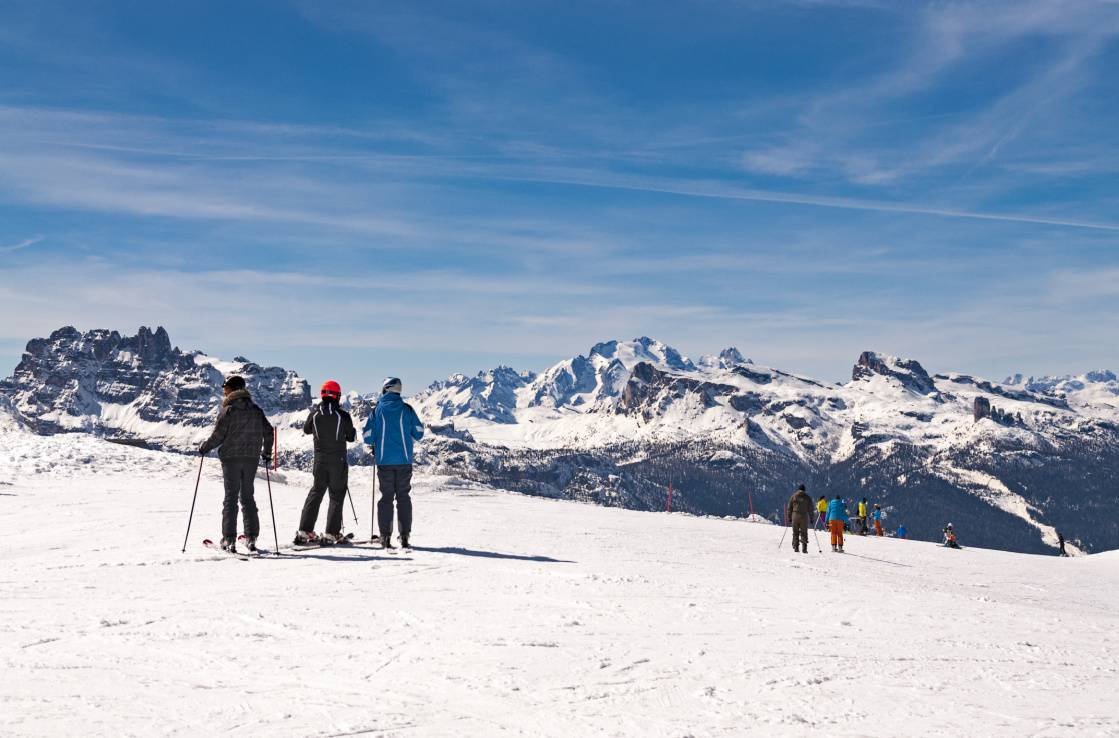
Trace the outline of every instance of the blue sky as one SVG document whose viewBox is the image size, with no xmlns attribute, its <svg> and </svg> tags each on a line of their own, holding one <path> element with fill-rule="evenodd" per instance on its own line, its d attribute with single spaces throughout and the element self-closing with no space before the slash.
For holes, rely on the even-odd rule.
<svg viewBox="0 0 1119 738">
<path fill-rule="evenodd" d="M 315 382 L 334 376 L 348 388 L 373 389 L 386 374 L 402 375 L 410 392 L 438 377 L 504 363 L 536 370 L 606 339 L 653 335 L 694 356 L 734 344 L 756 361 L 830 380 L 844 379 L 860 350 L 871 349 L 917 358 L 933 371 L 1065 373 L 1119 364 L 1119 2 L 612 2 L 69 2 L 0 2 L 0 361 L 8 372 L 28 339 L 66 324 L 133 331 L 140 325 L 165 325 L 179 346 L 293 367 Z"/>
</svg>

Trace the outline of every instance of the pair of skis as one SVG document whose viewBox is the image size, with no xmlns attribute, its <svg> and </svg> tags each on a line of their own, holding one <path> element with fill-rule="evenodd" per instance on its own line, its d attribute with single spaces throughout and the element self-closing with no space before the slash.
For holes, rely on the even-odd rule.
<svg viewBox="0 0 1119 738">
<path fill-rule="evenodd" d="M 322 547 L 328 548 L 335 545 L 347 546 L 348 545 L 354 545 L 354 533 L 348 533 L 343 541 L 335 543 L 330 542 L 323 538 L 320 542 L 309 542 L 304 545 L 296 545 L 293 550 L 309 550 Z M 410 546 L 392 546 L 390 541 L 387 546 L 386 543 L 380 536 L 375 534 L 368 543 L 373 544 L 380 544 L 382 550 L 386 551 L 391 554 L 406 553 L 411 554 L 414 549 Z"/>
<path fill-rule="evenodd" d="M 313 550 L 320 548 L 328 548 L 334 546 L 345 546 L 352 545 L 354 537 L 354 533 L 347 533 L 340 542 L 328 539 L 323 536 L 319 536 L 315 540 L 311 540 L 304 543 L 292 543 L 292 550 L 299 551 Z"/>
<path fill-rule="evenodd" d="M 201 542 L 204 547 L 231 558 L 247 561 L 252 558 L 258 558 L 270 552 L 264 551 L 258 549 L 254 552 L 244 552 L 234 549 L 225 549 L 210 539 L 205 539 Z M 242 536 L 239 540 L 244 539 Z"/>
<path fill-rule="evenodd" d="M 252 558 L 280 555 L 281 553 L 258 548 L 254 551 L 243 551 L 235 549 L 225 549 L 210 539 L 204 539 L 201 544 L 206 548 L 229 557 L 247 561 Z M 285 546 L 280 548 L 298 552 L 328 548 L 335 546 L 353 546 L 354 533 L 348 533 L 341 542 L 328 542 L 324 539 L 303 544 L 294 544 L 289 547 Z M 368 543 L 381 543 L 381 548 L 391 554 L 396 555 L 400 553 L 411 554 L 414 549 L 410 546 L 386 546 L 380 539 L 378 535 Z M 239 536 L 238 540 L 244 547 L 245 543 L 245 536 Z"/>
<path fill-rule="evenodd" d="M 279 552 L 270 551 L 266 549 L 257 548 L 253 551 L 222 548 L 219 544 L 207 538 L 201 542 L 204 547 L 227 556 L 241 560 L 246 560 L 271 555 L 279 555 Z M 306 546 L 294 545 L 289 549 L 296 551 L 310 550 L 335 545 L 348 545 L 354 537 L 351 533 L 346 535 L 343 541 L 327 543 L 324 539 L 310 543 Z M 242 534 L 237 540 L 243 547 L 247 546 L 247 538 Z"/>
</svg>

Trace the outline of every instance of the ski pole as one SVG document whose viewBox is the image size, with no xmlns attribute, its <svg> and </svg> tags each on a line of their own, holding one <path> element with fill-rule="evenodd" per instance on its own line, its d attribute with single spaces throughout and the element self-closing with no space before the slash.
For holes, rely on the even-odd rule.
<svg viewBox="0 0 1119 738">
<path fill-rule="evenodd" d="M 788 530 L 788 527 L 783 527 L 783 531 L 778 547 L 779 551 L 781 547 L 782 547 L 784 538 Z"/>
<path fill-rule="evenodd" d="M 813 530 L 817 543 L 818 549 L 818 553 L 822 553 L 822 548 L 820 544 L 818 532 L 818 526 L 814 526 Z"/>
<path fill-rule="evenodd" d="M 358 524 L 358 520 L 354 503 L 352 499 L 352 495 L 349 490 L 347 485 L 346 491 L 347 497 L 349 500 L 351 508 L 355 522 L 355 528 Z"/>
<path fill-rule="evenodd" d="M 276 525 L 270 480 L 270 471 L 266 463 L 265 466 L 266 478 L 269 497 L 270 509 L 274 532 L 275 552 L 276 555 L 280 555 L 280 551 L 278 541 L 278 533 Z"/>
<path fill-rule="evenodd" d="M 377 530 L 375 517 L 376 509 L 376 492 L 377 470 L 376 462 L 373 466 L 373 473 L 371 493 L 372 498 L 371 503 L 371 531 L 370 542 L 372 542 Z"/>
<path fill-rule="evenodd" d="M 183 545 L 182 552 L 184 554 L 189 537 L 189 532 L 191 527 L 193 515 L 199 487 L 202 467 L 205 457 L 203 454 L 200 459 L 199 467 L 190 513 L 188 520 L 188 525 Z"/>
</svg>

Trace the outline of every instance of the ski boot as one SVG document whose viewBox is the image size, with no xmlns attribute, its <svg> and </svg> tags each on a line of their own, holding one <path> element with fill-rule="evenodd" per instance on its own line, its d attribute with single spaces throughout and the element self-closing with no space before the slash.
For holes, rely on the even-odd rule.
<svg viewBox="0 0 1119 738">
<path fill-rule="evenodd" d="M 409 535 L 400 535 L 400 546 L 405 549 L 410 548 L 409 541 Z"/>
<path fill-rule="evenodd" d="M 255 543 L 256 539 L 255 537 L 246 537 L 244 540 L 244 544 L 249 552 L 254 554 L 259 553 Z"/>
<path fill-rule="evenodd" d="M 391 536 L 382 536 L 381 541 L 382 549 L 387 550 L 393 550 L 397 548 L 391 543 Z"/>
<path fill-rule="evenodd" d="M 226 552 L 232 553 L 236 553 L 236 548 L 235 541 L 231 539 L 222 538 L 220 545 L 222 550 Z"/>
<path fill-rule="evenodd" d="M 314 531 L 304 531 L 300 530 L 297 533 L 293 541 L 293 545 L 312 545 L 318 542 L 319 538 Z"/>
</svg>

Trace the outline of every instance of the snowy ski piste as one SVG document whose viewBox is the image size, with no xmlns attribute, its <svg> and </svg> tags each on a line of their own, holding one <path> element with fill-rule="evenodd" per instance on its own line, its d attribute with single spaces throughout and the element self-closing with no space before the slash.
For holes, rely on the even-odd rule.
<svg viewBox="0 0 1119 738">
<path fill-rule="evenodd" d="M 200 541 L 220 535 L 221 484 L 217 459 L 206 459 L 188 549 L 180 553 L 198 458 L 120 446 L 79 433 L 43 437 L 13 429 L 0 432 L 1 621 L 0 734 L 24 736 L 150 736 L 154 735 L 369 736 L 1113 736 L 1119 733 L 1119 552 L 1063 559 L 970 548 L 962 525 L 960 551 L 918 542 L 848 536 L 842 556 L 810 533 L 810 554 L 795 554 L 779 526 L 674 514 L 637 512 L 520 496 L 444 477 L 416 476 L 413 552 L 392 554 L 367 545 L 296 551 L 244 561 L 206 549 Z M 281 544 L 290 543 L 310 476 L 280 469 L 271 484 Z M 369 539 L 371 468 L 353 468 L 349 482 L 359 514 L 358 541 Z M 262 547 L 273 548 L 266 489 L 258 480 Z"/>
</svg>

